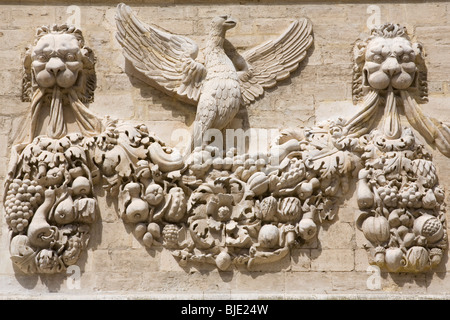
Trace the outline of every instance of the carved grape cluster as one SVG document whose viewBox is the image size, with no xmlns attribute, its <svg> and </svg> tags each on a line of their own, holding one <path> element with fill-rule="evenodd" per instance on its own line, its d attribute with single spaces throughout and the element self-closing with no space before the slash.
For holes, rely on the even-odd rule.
<svg viewBox="0 0 450 320">
<path fill-rule="evenodd" d="M 391 187 L 387 186 L 382 186 L 377 189 L 377 191 L 379 195 L 385 206 L 390 207 L 396 207 L 398 203 L 398 188 L 395 186 Z"/>
<path fill-rule="evenodd" d="M 5 202 L 6 221 L 8 225 L 14 233 L 21 233 L 25 231 L 29 224 L 38 206 L 42 203 L 44 190 L 36 181 L 31 181 L 28 179 L 23 180 L 19 179 L 14 179 L 12 183 L 9 186 Z"/>
<path fill-rule="evenodd" d="M 414 208 L 420 208 L 422 205 L 421 197 L 422 199 L 422 193 L 418 190 L 418 186 L 416 184 L 412 183 L 411 184 L 403 186 L 400 190 L 399 196 L 400 200 L 401 203 L 403 207 Z"/>
</svg>

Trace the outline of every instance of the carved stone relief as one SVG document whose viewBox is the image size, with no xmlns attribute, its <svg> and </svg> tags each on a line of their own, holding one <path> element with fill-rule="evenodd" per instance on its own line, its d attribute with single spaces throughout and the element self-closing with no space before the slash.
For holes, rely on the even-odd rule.
<svg viewBox="0 0 450 320">
<path fill-rule="evenodd" d="M 97 201 L 93 194 L 94 172 L 87 142 L 88 137 L 100 133 L 103 127 L 101 121 L 83 104 L 92 101 L 95 84 L 95 58 L 91 50 L 84 45 L 84 39 L 80 30 L 66 25 L 41 26 L 37 31 L 35 43 L 27 51 L 24 62 L 23 92 L 22 99 L 31 102 L 30 111 L 21 135 L 12 149 L 9 172 L 5 185 L 5 218 L 10 230 L 11 241 L 10 246 L 11 257 L 16 266 L 26 273 L 53 273 L 63 271 L 68 266 L 76 263 L 81 253 L 87 246 L 89 240 L 90 226 L 97 218 Z M 75 130 L 68 129 L 67 114 L 74 118 Z M 43 116 L 44 110 L 49 110 L 48 122 Z"/>
<path fill-rule="evenodd" d="M 200 59 L 198 45 L 192 40 L 183 36 L 173 34 L 156 27 L 145 24 L 137 18 L 129 7 L 119 3 L 116 17 L 117 31 L 116 38 L 122 46 L 124 55 L 135 69 L 135 76 L 171 95 L 197 106 L 197 110 L 191 144 L 188 153 L 195 147 L 205 145 L 204 137 L 208 129 L 223 130 L 237 113 L 241 104 L 247 105 L 264 94 L 265 89 L 274 87 L 278 81 L 288 78 L 306 56 L 307 50 L 313 43 L 311 23 L 305 19 L 294 21 L 286 31 L 277 39 L 266 42 L 241 54 L 225 38 L 226 31 L 236 26 L 236 21 L 229 15 L 218 16 L 212 19 L 206 45 Z"/>
<path fill-rule="evenodd" d="M 368 249 L 371 262 L 392 272 L 419 272 L 428 270 L 440 263 L 444 251 L 448 246 L 447 230 L 445 216 L 444 190 L 439 186 L 437 174 L 431 155 L 415 136 L 409 127 L 402 128 L 398 109 L 402 107 L 407 120 L 425 139 L 429 143 L 436 146 L 445 156 L 450 157 L 450 128 L 436 119 L 426 116 L 416 101 L 426 102 L 426 76 L 421 45 L 411 42 L 404 27 L 394 24 L 386 24 L 373 29 L 371 37 L 355 44 L 355 72 L 354 93 L 357 98 L 362 92 L 364 97 L 362 110 L 347 124 L 349 134 L 358 136 L 374 127 L 379 107 L 385 107 L 377 130 L 372 130 L 367 136 L 368 142 L 361 157 L 364 166 L 358 173 L 357 197 L 361 213 L 358 219 L 358 225 L 369 242 Z"/>
<path fill-rule="evenodd" d="M 437 266 L 447 246 L 444 193 L 440 186 L 431 156 L 409 128 L 401 126 L 398 108 L 402 107 L 411 126 L 446 156 L 450 156 L 449 127 L 424 114 L 416 101 L 426 102 L 426 75 L 420 46 L 411 43 L 403 27 L 389 24 L 375 28 L 369 38 L 355 45 L 354 101 L 361 102 L 360 109 L 352 118 L 326 121 L 310 128 L 284 130 L 267 153 L 241 154 L 235 149 L 222 150 L 202 142 L 194 141 L 195 149 L 187 153 L 168 146 L 144 125 L 133 125 L 107 117 L 102 121 L 88 110 L 86 104 L 92 100 L 95 87 L 94 54 L 84 44 L 81 30 L 64 25 L 39 28 L 34 46 L 28 50 L 24 64 L 23 97 L 31 102 L 28 124 L 12 151 L 9 176 L 6 182 L 5 215 L 11 234 L 10 252 L 14 264 L 25 273 L 57 273 L 77 262 L 80 255 L 88 246 L 90 230 L 99 212 L 93 185 L 103 185 L 110 196 L 117 198 L 120 218 L 131 227 L 135 236 L 145 247 L 161 247 L 171 252 L 181 265 L 193 262 L 212 264 L 222 271 L 242 265 L 250 270 L 261 264 L 276 262 L 291 254 L 292 248 L 310 243 L 316 239 L 322 222 L 334 219 L 341 199 L 349 193 L 350 184 L 357 175 L 356 195 L 360 211 L 357 224 L 368 240 L 369 260 L 391 272 L 421 272 Z M 206 129 L 223 129 L 235 115 L 235 109 L 253 101 L 276 82 L 289 76 L 304 58 L 312 42 L 310 21 L 295 21 L 280 38 L 261 45 L 243 54 L 226 55 L 225 31 L 237 23 L 228 15 L 213 19 L 204 62 L 197 61 L 198 47 L 191 40 L 144 24 L 135 17 L 128 6 L 120 4 L 117 13 L 118 40 L 124 49 L 124 54 L 144 81 L 198 107 L 193 136 L 203 135 Z M 45 108 L 49 110 L 48 121 L 37 120 Z"/>
</svg>

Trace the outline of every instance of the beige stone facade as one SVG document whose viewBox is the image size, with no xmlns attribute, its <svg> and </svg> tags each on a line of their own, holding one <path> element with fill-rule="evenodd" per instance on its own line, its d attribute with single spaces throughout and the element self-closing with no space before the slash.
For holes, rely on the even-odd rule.
<svg viewBox="0 0 450 320">
<path fill-rule="evenodd" d="M 164 299 L 169 298 L 221 299 L 260 298 L 280 299 L 299 298 L 448 298 L 450 293 L 448 250 L 437 268 L 426 273 L 377 273 L 377 269 L 370 266 L 364 245 L 367 240 L 355 224 L 359 210 L 355 194 L 356 178 L 333 221 L 323 222 L 319 228 L 317 241 L 293 250 L 291 254 L 274 264 L 262 265 L 252 272 L 240 267 L 223 272 L 208 264 L 192 263 L 181 267 L 171 254 L 160 246 L 145 248 L 135 239 L 131 228 L 120 219 L 115 202 L 97 187 L 101 218 L 93 224 L 88 248 L 76 265 L 81 273 L 78 279 L 78 270 L 60 274 L 26 275 L 13 268 L 9 252 L 9 232 L 1 208 L 0 231 L 0 297 L 39 298 L 107 297 Z M 230 127 L 237 128 L 269 128 L 280 129 L 311 126 L 323 120 L 351 116 L 357 107 L 352 103 L 352 48 L 356 40 L 369 32 L 368 23 L 377 18 L 368 8 L 372 5 L 379 9 L 379 23 L 391 22 L 404 25 L 413 40 L 423 44 L 428 75 L 428 103 L 421 105 L 425 113 L 450 124 L 450 3 L 442 1 L 430 2 L 407 2 L 311 1 L 225 1 L 175 1 L 143 0 L 127 2 L 143 20 L 204 44 L 209 22 L 215 15 L 230 14 L 237 19 L 238 25 L 227 33 L 227 38 L 239 50 L 245 50 L 280 35 L 294 19 L 307 18 L 313 23 L 314 43 L 306 58 L 290 79 L 280 82 L 276 88 L 267 90 L 263 97 L 238 112 Z M 27 46 L 33 42 L 36 28 L 44 24 L 63 23 L 75 17 L 69 6 L 75 4 L 80 11 L 78 23 L 83 31 L 86 43 L 96 54 L 97 87 L 94 100 L 89 106 L 90 111 L 102 116 L 108 115 L 134 123 L 144 123 L 164 141 L 173 146 L 172 131 L 181 128 L 191 129 L 195 115 L 195 107 L 178 101 L 124 73 L 125 63 L 121 47 L 115 38 L 116 3 L 111 1 L 64 1 L 28 0 L 0 4 L 0 106 L 0 199 L 5 194 L 3 182 L 6 177 L 11 147 L 29 109 L 29 102 L 21 102 L 23 56 Z M 431 150 L 441 186 L 445 189 L 445 200 L 450 201 L 450 159 L 428 145 Z"/>
</svg>

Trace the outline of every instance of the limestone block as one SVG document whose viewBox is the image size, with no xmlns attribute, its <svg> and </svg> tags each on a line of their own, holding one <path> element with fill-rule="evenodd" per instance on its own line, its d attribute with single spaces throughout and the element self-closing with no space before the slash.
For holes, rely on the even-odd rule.
<svg viewBox="0 0 450 320">
<path fill-rule="evenodd" d="M 330 119 L 337 119 L 340 117 L 344 118 L 348 118 L 358 110 L 359 106 L 355 106 L 351 101 L 346 100 L 344 101 L 323 101 L 316 104 L 315 113 L 316 121 L 321 122 Z"/>
<path fill-rule="evenodd" d="M 377 293 L 382 290 L 374 286 L 371 286 L 369 277 L 373 275 L 372 273 L 369 273 L 364 270 L 359 272 L 355 271 L 356 272 L 335 272 L 331 273 L 332 290 L 339 293 L 343 294 L 347 293 L 350 294 L 373 293 Z M 380 286 L 382 283 L 382 279 L 380 274 L 379 280 Z M 369 285 L 367 284 L 369 280 Z"/>
<path fill-rule="evenodd" d="M 271 288 L 271 293 L 277 293 L 285 291 L 285 273 L 258 273 L 252 274 L 245 272 L 243 272 L 236 275 L 234 292 L 249 292 L 258 293 L 267 292 L 267 288 Z"/>
<path fill-rule="evenodd" d="M 319 238 L 321 248 L 325 249 L 352 249 L 354 244 L 354 239 L 355 229 L 352 223 L 344 223 L 339 221 L 335 221 L 337 222 L 327 223 L 322 225 L 322 229 L 319 233 L 318 240 Z"/>
<path fill-rule="evenodd" d="M 90 283 L 95 291 L 105 291 L 126 292 L 128 291 L 133 292 L 137 292 L 141 291 L 144 283 L 143 278 L 143 272 L 134 272 L 126 271 L 124 272 L 97 272 L 96 271 L 94 281 Z"/>
<path fill-rule="evenodd" d="M 330 272 L 323 272 L 311 271 L 309 272 L 296 272 L 286 273 L 285 282 L 285 290 L 287 297 L 291 294 L 308 294 L 308 296 L 314 297 L 314 294 L 322 294 L 327 293 L 329 289 L 332 285 Z"/>
<path fill-rule="evenodd" d="M 427 277 L 426 292 L 426 294 L 435 295 L 442 295 L 449 294 L 450 292 L 449 282 L 445 274 L 446 273 L 442 273 L 438 272 L 437 273 L 431 274 Z"/>
<path fill-rule="evenodd" d="M 101 242 L 98 247 L 100 249 L 125 249 L 131 247 L 132 241 L 131 235 L 125 232 L 124 228 L 122 223 L 116 222 L 118 223 L 103 223 L 101 230 Z"/>
<path fill-rule="evenodd" d="M 310 253 L 311 253 L 309 249 L 293 249 L 291 253 L 291 259 L 292 263 L 291 266 L 291 270 L 294 272 L 302 271 L 306 272 L 310 271 L 311 265 L 311 260 Z"/>
<path fill-rule="evenodd" d="M 423 25 L 433 25 L 432 21 L 440 21 L 444 26 L 448 20 L 448 15 L 446 11 L 446 5 L 444 4 L 438 3 L 433 6 L 427 6 L 424 2 L 415 6 L 404 6 L 405 14 L 405 21 L 411 21 L 418 22 L 418 24 Z"/>
<path fill-rule="evenodd" d="M 311 249 L 311 271 L 353 271 L 355 267 L 354 255 L 354 250 L 350 249 L 325 249 L 321 250 L 315 249 Z"/>
<path fill-rule="evenodd" d="M 368 269 L 370 265 L 368 259 L 368 255 L 365 249 L 359 248 L 355 250 L 355 271 L 360 272 L 367 272 Z"/>
<path fill-rule="evenodd" d="M 95 100 L 89 107 L 92 111 L 99 115 L 105 115 L 107 114 L 114 118 L 121 119 L 130 119 L 134 117 L 135 108 L 131 94 L 122 93 L 120 94 L 100 94 L 96 95 Z"/>
</svg>

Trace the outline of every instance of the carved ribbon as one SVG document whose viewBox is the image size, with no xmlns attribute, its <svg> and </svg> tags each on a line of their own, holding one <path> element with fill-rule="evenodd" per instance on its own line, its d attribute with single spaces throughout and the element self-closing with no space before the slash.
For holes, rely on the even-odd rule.
<svg viewBox="0 0 450 320">
<path fill-rule="evenodd" d="M 57 139 L 63 137 L 67 132 L 66 126 L 64 120 L 62 100 L 60 88 L 56 85 L 53 90 L 51 103 L 50 108 L 50 121 L 49 125 L 47 129 L 47 135 L 52 138 Z"/>
<path fill-rule="evenodd" d="M 429 117 L 425 115 L 420 107 L 405 89 L 400 91 L 404 107 L 405 114 L 409 122 L 426 140 L 430 144 L 434 143 L 436 146 L 445 156 L 450 157 L 450 129 L 448 126 L 434 118 Z"/>
<path fill-rule="evenodd" d="M 370 131 L 374 124 L 376 120 L 375 116 L 378 110 L 377 106 L 379 102 L 379 93 L 376 91 L 371 91 L 365 98 L 363 102 L 363 107 L 357 114 L 347 121 L 345 125 L 344 132 L 346 134 L 350 137 L 357 137 L 362 135 Z"/>
<path fill-rule="evenodd" d="M 383 127 L 384 133 L 388 139 L 398 139 L 401 135 L 401 128 L 399 115 L 397 109 L 395 95 L 391 86 L 388 91 L 387 99 L 385 108 L 384 119 Z"/>
</svg>

